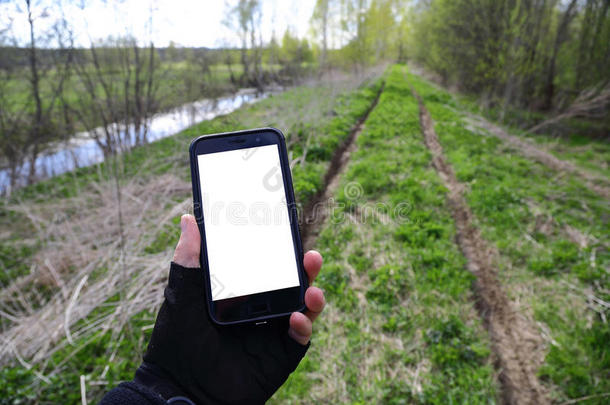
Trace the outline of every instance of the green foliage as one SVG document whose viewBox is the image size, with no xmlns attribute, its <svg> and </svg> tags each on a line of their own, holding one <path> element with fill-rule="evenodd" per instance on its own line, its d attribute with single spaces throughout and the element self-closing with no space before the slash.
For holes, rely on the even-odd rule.
<svg viewBox="0 0 610 405">
<path fill-rule="evenodd" d="M 6 286 L 17 277 L 27 273 L 29 269 L 29 264 L 25 259 L 33 253 L 34 249 L 17 241 L 2 241 L 0 244 L 0 286 Z"/>
<path fill-rule="evenodd" d="M 30 387 L 33 382 L 35 382 L 35 376 L 33 372 L 24 368 L 18 367 L 14 368 L 6 367 L 0 370 L 0 379 L 3 383 L 4 388 L 0 392 L 2 396 L 0 399 L 0 405 L 18 405 L 32 403 L 37 398 Z"/>
<path fill-rule="evenodd" d="M 489 350 L 484 347 L 479 347 L 473 344 L 475 341 L 461 320 L 455 317 L 451 317 L 446 320 L 436 320 L 430 329 L 426 331 L 425 340 L 431 353 L 431 359 L 437 367 L 446 368 L 460 368 L 469 363 L 483 361 L 489 354 Z"/>
<path fill-rule="evenodd" d="M 608 5 L 596 0 L 588 0 L 582 8 L 575 0 L 565 3 L 557 2 L 547 6 L 534 8 L 527 2 L 512 2 L 485 0 L 475 4 L 467 0 L 435 0 L 427 2 L 421 2 L 413 8 L 413 31 L 409 49 L 413 57 L 440 76 L 443 83 L 454 83 L 462 89 L 480 96 L 483 100 L 500 106 L 500 114 L 503 118 L 510 105 L 528 108 L 529 110 L 550 109 L 560 102 L 565 102 L 566 93 L 576 94 L 590 87 L 606 83 L 610 77 L 604 61 L 605 48 L 600 44 L 610 39 L 610 19 L 607 13 Z"/>
<path fill-rule="evenodd" d="M 567 331 L 570 337 L 561 337 L 557 344 L 551 347 L 546 359 L 546 364 L 541 367 L 539 374 L 541 378 L 549 380 L 562 387 L 567 397 L 574 398 L 589 396 L 592 392 L 607 393 L 608 386 L 606 377 L 598 379 L 597 375 L 607 376 L 610 368 L 610 354 L 608 350 L 608 341 L 610 341 L 610 328 L 607 323 L 595 322 L 586 334 L 578 336 L 574 331 Z M 590 404 L 602 404 L 607 403 L 607 398 L 600 397 L 591 399 Z M 578 340 L 578 344 L 573 343 Z"/>
<path fill-rule="evenodd" d="M 348 401 L 352 403 L 495 403 L 497 390 L 486 331 L 474 310 L 471 295 L 473 279 L 455 242 L 455 227 L 447 205 L 447 191 L 431 166 L 431 157 L 422 139 L 417 102 L 410 92 L 410 83 L 420 92 L 436 123 L 436 130 L 448 159 L 465 188 L 465 197 L 485 238 L 500 250 L 499 273 L 529 285 L 541 296 L 529 298 L 534 317 L 550 331 L 549 351 L 539 373 L 560 401 L 608 392 L 608 326 L 595 314 L 579 307 L 567 285 L 593 289 L 608 284 L 607 224 L 608 204 L 570 175 L 559 176 L 496 139 L 475 134 L 461 124 L 463 105 L 454 98 L 410 74 L 406 82 L 403 66 L 393 66 L 385 77 L 386 85 L 376 108 L 370 113 L 335 197 L 339 205 L 316 242 L 326 261 L 316 282 L 326 293 L 329 317 L 320 317 L 308 355 L 271 402 L 326 401 Z M 147 311 L 131 319 L 119 339 L 111 334 L 97 335 L 56 352 L 43 370 L 29 370 L 13 365 L 2 370 L 0 378 L 9 383 L 0 388 L 1 403 L 13 404 L 19 401 L 78 402 L 80 394 L 74 389 L 81 374 L 94 378 L 108 363 L 109 349 L 118 352 L 106 375 L 111 384 L 130 377 L 138 363 L 148 335 L 141 330 L 153 323 L 154 314 Z M 374 100 L 382 82 L 377 81 L 334 100 L 331 112 L 313 123 L 299 123 L 299 117 L 288 120 L 286 133 L 293 160 L 305 156 L 292 170 L 298 199 L 306 203 L 320 188 L 330 158 Z M 314 91 L 298 88 L 226 116 L 200 124 L 177 135 L 127 153 L 120 167 L 126 179 L 150 169 L 152 176 L 174 171 L 187 180 L 187 163 L 183 152 L 190 139 L 199 134 L 258 124 L 266 110 L 305 106 Z M 107 163 L 24 188 L 15 198 L 61 198 L 79 193 L 93 179 L 105 179 Z M 172 248 L 177 239 L 177 218 L 151 238 L 146 253 L 156 253 Z M 49 385 L 40 383 L 35 371 L 46 372 L 54 367 L 63 367 Z M 571 239 L 565 229 L 575 229 L 590 237 L 585 247 Z M 2 262 L 12 266 L 12 241 L 0 250 Z M 94 312 L 83 323 L 104 315 L 115 298 Z M 357 183 L 362 192 L 355 198 L 346 188 Z M 92 388 L 90 399 L 100 397 L 106 387 Z M 375 215 L 356 217 L 376 206 Z M 419 379 L 415 385 L 409 379 L 416 371 Z M 3 213 L 3 221 L 12 218 L 10 212 Z M 30 247 L 18 254 L 30 255 Z M 591 401 L 604 403 L 602 396 Z"/>
<path fill-rule="evenodd" d="M 156 235 L 154 241 L 148 246 L 143 251 L 148 254 L 152 254 L 164 251 L 170 247 L 177 242 L 180 236 L 180 222 L 181 216 L 177 216 L 171 219 L 171 223 L 168 225 Z"/>
<path fill-rule="evenodd" d="M 308 42 L 306 39 L 300 39 L 292 35 L 289 29 L 286 30 L 282 38 L 281 47 L 279 51 L 280 58 L 280 62 L 286 65 L 293 64 L 299 65 L 303 63 L 312 62 L 313 58 L 313 55 Z"/>
<path fill-rule="evenodd" d="M 121 335 L 117 336 L 111 331 L 99 332 L 92 337 L 82 338 L 54 353 L 46 362 L 49 369 L 58 367 L 58 372 L 48 377 L 49 383 L 40 381 L 36 371 L 44 374 L 46 370 L 26 369 L 19 367 L 5 367 L 0 373 L 0 377 L 5 383 L 0 386 L 0 404 L 13 405 L 42 401 L 44 403 L 80 403 L 81 399 L 79 387 L 81 374 L 87 376 L 88 380 L 95 377 L 107 366 L 106 377 L 109 386 L 88 386 L 88 399 L 100 398 L 108 389 L 123 381 L 132 379 L 135 370 L 141 361 L 144 348 L 141 344 L 149 339 L 151 330 L 141 334 L 142 327 L 150 325 L 154 320 L 154 316 L 147 311 L 129 320 L 128 325 Z M 114 360 L 110 362 L 109 353 L 112 349 L 116 350 Z M 138 336 L 133 335 L 138 330 Z"/>
<path fill-rule="evenodd" d="M 370 300 L 380 305 L 382 312 L 392 312 L 399 305 L 401 298 L 406 297 L 409 289 L 408 279 L 405 277 L 406 269 L 391 265 L 387 265 L 379 268 L 373 269 L 368 273 L 371 284 L 366 293 L 366 297 Z M 392 329 L 394 327 L 390 324 L 385 327 Z"/>
</svg>

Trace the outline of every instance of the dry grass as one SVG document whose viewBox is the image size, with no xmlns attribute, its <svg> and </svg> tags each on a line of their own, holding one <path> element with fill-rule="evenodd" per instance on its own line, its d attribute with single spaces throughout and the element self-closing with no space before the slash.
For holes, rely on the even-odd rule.
<svg viewBox="0 0 610 405">
<path fill-rule="evenodd" d="M 1 292 L 0 308 L 10 323 L 0 336 L 0 364 L 6 365 L 16 358 L 24 365 L 44 364 L 53 353 L 95 334 L 111 331 L 118 336 L 132 316 L 146 309 L 153 310 L 161 303 L 165 269 L 169 261 L 169 252 L 152 255 L 143 252 L 162 227 L 169 225 L 173 217 L 190 209 L 190 201 L 187 197 L 191 186 L 171 174 L 159 177 L 143 181 L 132 179 L 120 187 L 121 205 L 117 205 L 117 190 L 114 182 L 91 184 L 88 190 L 73 198 L 42 204 L 30 205 L 24 202 L 7 208 L 18 213 L 34 225 L 39 243 L 30 274 L 17 280 Z M 37 290 L 44 285 L 52 294 L 41 295 Z M 97 316 L 88 316 L 96 309 L 102 309 Z M 112 303 L 108 300 L 118 295 L 119 299 Z M 182 202 L 174 202 L 177 196 L 184 198 Z"/>
</svg>

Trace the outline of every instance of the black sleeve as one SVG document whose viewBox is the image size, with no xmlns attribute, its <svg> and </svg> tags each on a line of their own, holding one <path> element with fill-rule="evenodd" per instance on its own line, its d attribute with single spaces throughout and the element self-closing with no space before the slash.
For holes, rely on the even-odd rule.
<svg viewBox="0 0 610 405">
<path fill-rule="evenodd" d="M 107 393 L 102 399 L 99 405 L 165 405 L 166 401 L 158 394 L 141 385 L 131 382 L 124 382 Z"/>
</svg>

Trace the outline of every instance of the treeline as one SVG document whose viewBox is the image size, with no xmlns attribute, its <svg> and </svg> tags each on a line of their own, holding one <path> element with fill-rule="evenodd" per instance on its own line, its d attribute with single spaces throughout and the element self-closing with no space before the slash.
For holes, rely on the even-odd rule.
<svg viewBox="0 0 610 405">
<path fill-rule="evenodd" d="M 38 23 L 46 15 L 64 16 L 61 10 L 47 14 L 46 7 L 61 7 L 61 1 L 43 7 L 24 0 L 14 10 L 26 14 L 30 36 L 25 41 L 11 37 L 11 27 L 0 27 L 0 169 L 8 170 L 11 183 L 35 181 L 39 175 L 35 162 L 42 151 L 80 131 L 98 128 L 91 134 L 106 155 L 132 145 L 147 142 L 148 123 L 155 112 L 191 101 L 224 93 L 243 87 L 262 88 L 269 83 L 290 84 L 316 73 L 322 74 L 331 69 L 346 69 L 357 72 L 384 61 L 415 62 L 438 74 L 443 82 L 479 96 L 489 106 L 496 106 L 501 113 L 511 108 L 551 112 L 560 118 L 578 116 L 601 118 L 607 122 L 610 99 L 610 0 L 317 0 L 309 20 L 310 30 L 307 38 L 299 38 L 289 29 L 263 41 L 261 0 L 238 0 L 227 6 L 224 23 L 239 39 L 238 47 L 224 46 L 218 49 L 184 48 L 175 44 L 162 48 L 145 39 L 125 36 L 92 41 L 86 48 L 74 46 L 75 36 L 70 22 L 61 17 L 52 25 Z"/>
<path fill-rule="evenodd" d="M 502 107 L 504 112 L 509 105 L 538 111 L 566 110 L 576 100 L 581 104 L 580 116 L 607 116 L 610 75 L 610 0 L 430 0 L 417 2 L 413 10 L 412 35 L 409 40 L 412 57 L 439 75 L 446 84 L 454 84 L 466 91 L 479 94 L 487 104 Z"/>
</svg>

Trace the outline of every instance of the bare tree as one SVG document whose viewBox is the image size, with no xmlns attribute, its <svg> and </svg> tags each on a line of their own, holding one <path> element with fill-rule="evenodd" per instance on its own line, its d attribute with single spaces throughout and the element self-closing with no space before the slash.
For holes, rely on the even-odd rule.
<svg viewBox="0 0 610 405">
<path fill-rule="evenodd" d="M 84 127 L 90 130 L 91 135 L 106 156 L 127 149 L 131 146 L 147 142 L 147 137 L 150 119 L 159 106 L 156 50 L 152 41 L 147 48 L 140 48 L 135 38 L 126 38 L 97 44 L 91 43 L 88 53 L 83 55 L 74 66 L 80 85 L 77 89 L 79 100 L 78 105 L 72 106 L 72 110 Z"/>
<path fill-rule="evenodd" d="M 52 23 L 50 28 L 40 32 L 38 22 L 49 17 L 47 6 L 43 7 L 38 3 L 34 4 L 31 0 L 27 0 L 22 3 L 15 3 L 14 13 L 24 15 L 27 21 L 28 37 L 25 41 L 15 34 L 11 23 L 0 29 L 0 43 L 9 47 L 2 47 L 0 74 L 0 129 L 2 136 L 0 143 L 4 160 L 2 164 L 8 168 L 9 183 L 11 188 L 23 182 L 32 183 L 37 177 L 37 159 L 40 153 L 52 143 L 60 138 L 65 130 L 64 123 L 57 111 L 62 104 L 65 82 L 69 79 L 72 52 L 63 52 L 62 45 L 65 34 L 66 21 L 63 16 Z M 61 10 L 61 3 L 57 6 Z"/>
<path fill-rule="evenodd" d="M 535 133 L 551 125 L 556 124 L 566 119 L 576 117 L 592 119 L 602 119 L 607 116 L 610 105 L 610 84 L 582 91 L 574 101 L 565 111 L 534 126 L 526 131 L 530 133 Z"/>
<path fill-rule="evenodd" d="M 36 32 L 36 19 L 46 17 L 47 13 L 46 9 L 39 10 L 38 16 L 33 8 L 31 0 L 26 0 L 26 8 L 29 31 L 29 41 L 27 49 L 30 91 L 30 96 L 33 103 L 33 109 L 29 118 L 30 126 L 29 135 L 25 147 L 24 154 L 29 154 L 29 164 L 28 183 L 34 182 L 36 175 L 36 160 L 41 150 L 46 143 L 58 139 L 61 134 L 61 129 L 54 117 L 58 102 L 63 92 L 64 83 L 70 74 L 71 53 L 64 54 L 64 61 L 51 58 L 51 64 L 48 60 L 43 63 L 38 46 L 38 36 Z M 56 34 L 61 36 L 62 32 L 60 27 L 65 23 L 63 19 L 55 23 L 53 30 L 49 33 L 45 33 L 47 43 Z M 44 91 L 42 84 L 43 80 L 48 89 Z"/>
<path fill-rule="evenodd" d="M 19 176 L 18 169 L 22 164 L 24 159 L 23 152 L 26 139 L 26 121 L 27 112 L 25 106 L 16 106 L 9 90 L 9 84 L 17 80 L 12 69 L 0 69 L 0 135 L 0 151 L 4 160 L 3 164 L 6 165 L 9 183 L 8 192 L 15 187 Z M 0 59 L 6 60 L 5 57 L 6 49 L 0 49 Z"/>
</svg>

